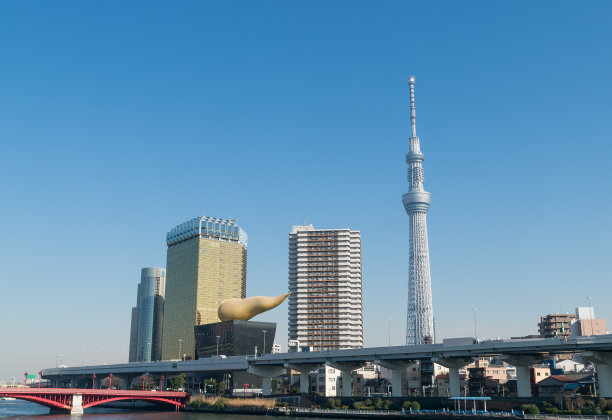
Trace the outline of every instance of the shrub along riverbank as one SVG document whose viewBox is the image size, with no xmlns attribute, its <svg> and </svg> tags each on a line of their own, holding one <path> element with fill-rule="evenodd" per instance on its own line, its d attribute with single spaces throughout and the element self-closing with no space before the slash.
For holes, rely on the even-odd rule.
<svg viewBox="0 0 612 420">
<path fill-rule="evenodd" d="M 261 409 L 270 409 L 275 407 L 276 401 L 275 399 L 254 398 L 233 398 L 215 397 L 195 396 L 190 398 L 187 406 L 196 409 L 204 407 L 208 407 L 220 410 L 226 408 Z"/>
</svg>

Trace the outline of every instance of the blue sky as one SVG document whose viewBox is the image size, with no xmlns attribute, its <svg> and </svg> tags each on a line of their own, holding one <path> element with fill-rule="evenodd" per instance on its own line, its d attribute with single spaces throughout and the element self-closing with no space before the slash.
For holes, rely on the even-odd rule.
<svg viewBox="0 0 612 420">
<path fill-rule="evenodd" d="M 288 234 L 292 225 L 308 222 L 318 227 L 348 227 L 362 232 L 365 345 L 386 345 L 388 316 L 392 318 L 392 344 L 404 342 L 407 289 L 408 221 L 400 197 L 407 190 L 405 157 L 409 134 L 407 76 L 416 75 L 417 130 L 425 157 L 425 188 L 433 194 L 428 218 L 434 307 L 438 338 L 473 334 L 472 308 L 478 308 L 478 335 L 489 338 L 534 334 L 541 314 L 572 311 L 592 296 L 596 314 L 612 322 L 610 263 L 611 206 L 610 136 L 612 53 L 609 2 L 457 2 L 376 1 L 212 2 L 37 1 L 0 3 L 0 178 L 0 217 L 2 266 L 0 380 L 56 365 L 56 357 L 67 365 L 127 361 L 130 315 L 142 266 L 165 266 L 165 233 L 177 224 L 201 214 L 237 219 L 249 236 L 248 295 L 278 295 L 287 289 Z M 287 303 L 256 319 L 279 322 L 277 341 L 286 347 Z"/>
</svg>

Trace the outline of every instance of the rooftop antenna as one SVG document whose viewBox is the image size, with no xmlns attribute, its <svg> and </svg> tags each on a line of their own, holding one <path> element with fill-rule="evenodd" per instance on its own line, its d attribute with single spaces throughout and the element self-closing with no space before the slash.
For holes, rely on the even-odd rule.
<svg viewBox="0 0 612 420">
<path fill-rule="evenodd" d="M 416 121 L 415 102 L 414 87 L 415 81 L 415 77 L 413 76 L 409 76 L 408 81 L 409 81 L 410 95 L 410 116 L 412 132 L 412 137 L 416 137 Z"/>
</svg>

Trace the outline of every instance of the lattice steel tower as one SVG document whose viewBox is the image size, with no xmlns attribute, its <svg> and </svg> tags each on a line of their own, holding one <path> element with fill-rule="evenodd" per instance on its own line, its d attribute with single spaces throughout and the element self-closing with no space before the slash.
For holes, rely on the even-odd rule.
<svg viewBox="0 0 612 420">
<path fill-rule="evenodd" d="M 416 134 L 416 120 L 414 94 L 414 87 L 415 79 L 412 75 L 409 79 L 410 93 L 410 116 L 412 132 L 409 152 L 406 156 L 406 162 L 408 166 L 408 174 L 409 192 L 403 195 L 403 203 L 410 220 L 409 243 L 409 284 L 406 341 L 406 345 L 419 345 L 433 342 L 434 332 L 428 240 L 426 219 L 431 200 L 430 193 L 425 191 L 423 185 L 424 181 L 423 164 L 424 157 L 420 150 L 420 142 Z"/>
</svg>

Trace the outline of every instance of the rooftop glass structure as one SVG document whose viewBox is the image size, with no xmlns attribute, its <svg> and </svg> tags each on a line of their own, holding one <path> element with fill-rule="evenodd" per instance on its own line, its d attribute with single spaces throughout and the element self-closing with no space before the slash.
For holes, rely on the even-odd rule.
<svg viewBox="0 0 612 420">
<path fill-rule="evenodd" d="M 247 248 L 248 237 L 244 230 L 234 223 L 234 220 L 223 219 L 205 216 L 201 216 L 180 224 L 168 232 L 166 236 L 166 242 L 168 246 L 181 242 L 194 237 L 199 237 L 239 242 L 243 247 Z"/>
</svg>

